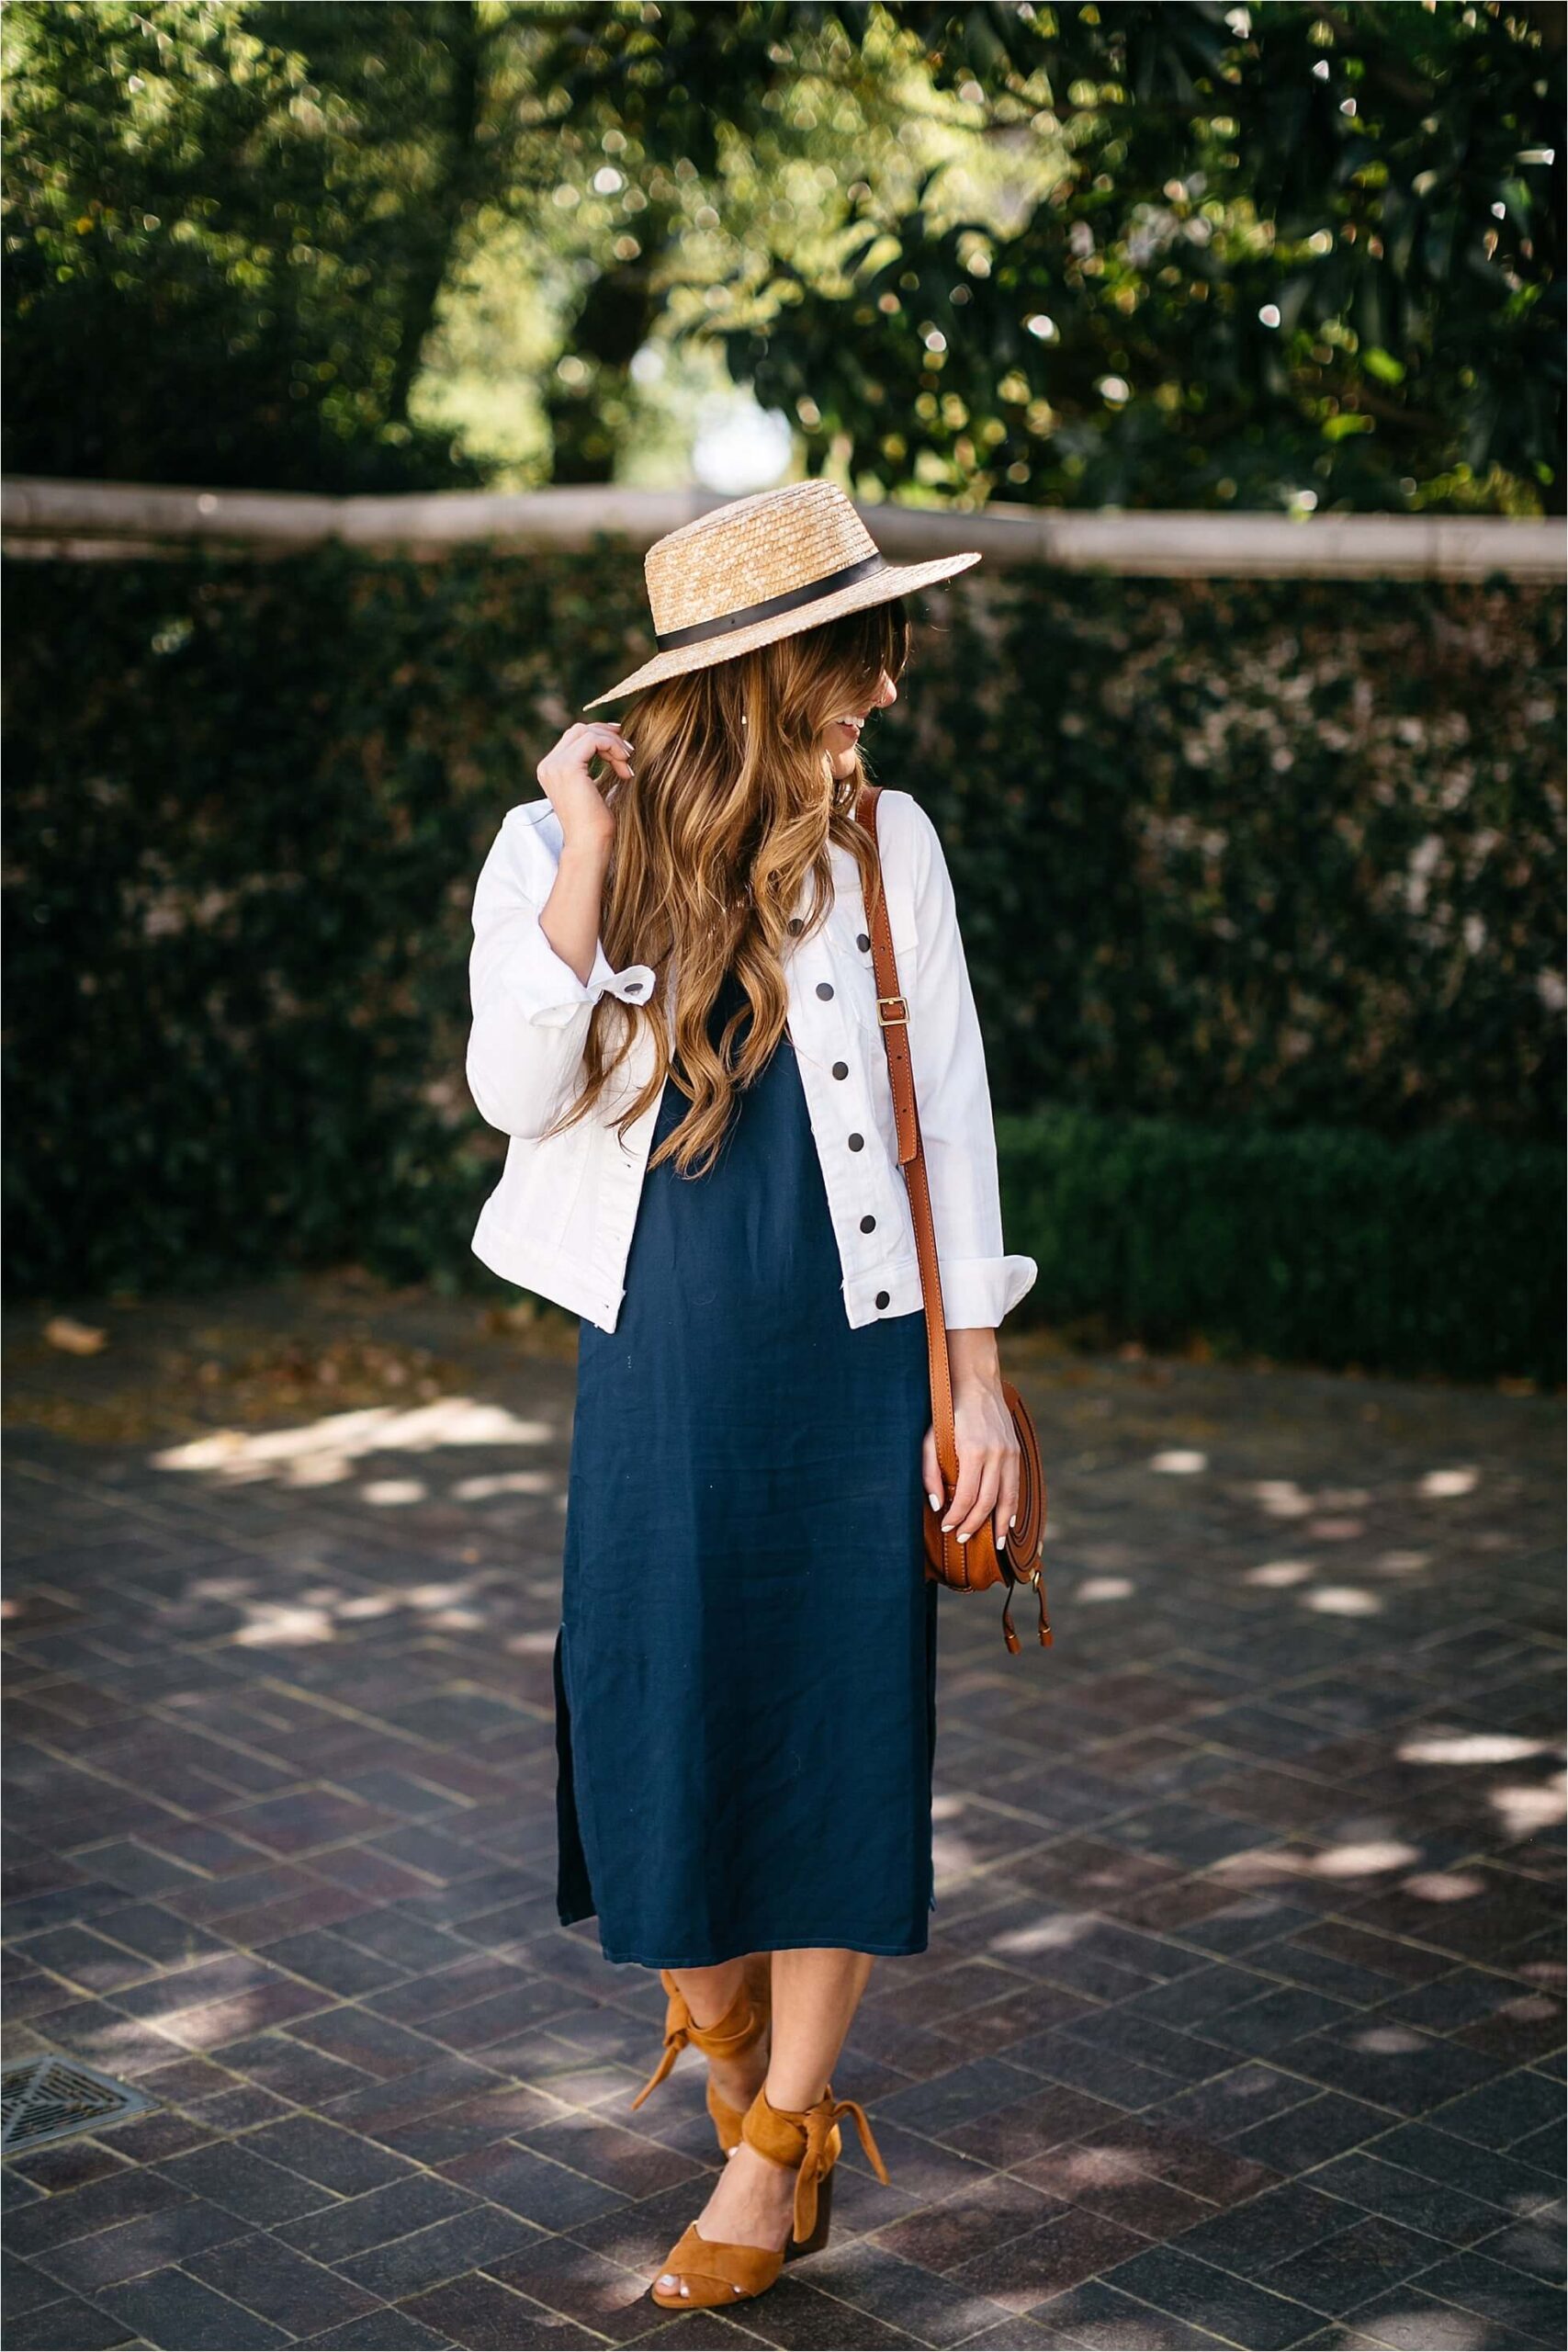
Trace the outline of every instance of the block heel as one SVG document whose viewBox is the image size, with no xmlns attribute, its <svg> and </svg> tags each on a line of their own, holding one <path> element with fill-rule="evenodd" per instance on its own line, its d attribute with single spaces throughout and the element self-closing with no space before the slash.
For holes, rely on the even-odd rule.
<svg viewBox="0 0 1568 2352">
<path fill-rule="evenodd" d="M 784 2251 L 784 2260 L 787 2262 L 825 2249 L 829 2241 L 835 2173 L 830 2169 L 820 2180 L 818 2192 L 817 2220 L 809 2236 L 805 2241 L 797 2241 L 792 2235 Z"/>
<path fill-rule="evenodd" d="M 671 2275 L 676 2282 L 671 2291 L 650 2288 L 650 2298 L 662 2308 L 683 2310 L 721 2307 L 761 2295 L 775 2282 L 786 2262 L 826 2246 L 830 2228 L 832 2173 L 843 2147 L 838 2118 L 847 2115 L 854 2121 L 863 2151 L 881 2182 L 889 2179 L 863 2109 L 857 2101 L 835 2098 L 829 2086 L 819 2102 L 803 2111 L 774 2109 L 761 2088 L 744 2118 L 742 2135 L 747 2143 L 769 2160 L 796 2174 L 790 2229 L 782 2249 L 706 2240 L 692 2223 L 672 2249 L 659 2276 Z"/>
</svg>

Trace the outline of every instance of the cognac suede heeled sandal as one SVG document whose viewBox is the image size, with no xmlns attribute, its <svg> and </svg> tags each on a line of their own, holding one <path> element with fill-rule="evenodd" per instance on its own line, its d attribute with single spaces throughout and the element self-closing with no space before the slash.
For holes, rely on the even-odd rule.
<svg viewBox="0 0 1568 2352">
<path fill-rule="evenodd" d="M 790 2233 L 783 2249 L 705 2240 L 692 2223 L 672 2249 L 660 2275 L 675 2278 L 673 2290 L 650 2290 L 651 2299 L 663 2307 L 687 2310 L 720 2306 L 761 2295 L 775 2282 L 785 2262 L 826 2246 L 829 2235 L 833 2172 L 843 2145 L 838 2117 L 848 2115 L 854 2120 L 865 2155 L 884 2186 L 889 2179 L 863 2107 L 852 2099 L 835 2099 L 830 2085 L 819 2101 L 804 2112 L 773 2109 L 761 2088 L 744 2118 L 742 2137 L 759 2154 L 796 2174 Z"/>
<path fill-rule="evenodd" d="M 635 2110 L 671 2073 L 682 2050 L 690 2045 L 710 2057 L 734 2060 L 751 2049 L 768 2030 L 771 2019 L 771 1963 L 765 1954 L 758 1960 L 749 1960 L 741 1986 L 726 2014 L 711 2028 L 697 2027 L 671 1972 L 660 1972 L 668 1998 L 663 2053 L 651 2076 L 630 2105 Z M 746 2112 L 725 2099 L 709 2079 L 705 2099 L 722 2153 L 727 2155 L 739 2143 Z"/>
</svg>

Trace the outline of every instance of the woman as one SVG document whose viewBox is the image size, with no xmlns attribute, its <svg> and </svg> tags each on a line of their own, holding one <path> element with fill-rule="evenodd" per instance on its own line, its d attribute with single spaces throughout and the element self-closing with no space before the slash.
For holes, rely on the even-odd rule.
<svg viewBox="0 0 1568 2352">
<path fill-rule="evenodd" d="M 829 2078 L 875 1955 L 923 1951 L 931 1905 L 936 1587 L 922 1577 L 921 1489 L 940 1498 L 917 1257 L 897 1142 L 865 911 L 877 873 L 856 814 L 866 721 L 896 700 L 908 636 L 902 598 L 979 559 L 886 566 L 848 500 L 818 481 L 725 506 L 656 544 L 646 563 L 659 654 L 595 701 L 636 695 L 633 720 L 573 725 L 538 767 L 545 796 L 509 815 L 476 893 L 469 1083 L 482 1114 L 513 1140 L 474 1243 L 490 1267 L 582 1318 L 556 1673 L 559 1917 L 595 1917 L 607 1957 L 660 1969 L 669 2001 L 664 2053 L 638 2105 L 690 2042 L 708 2056 L 708 2107 L 728 2163 L 651 2290 L 671 2308 L 729 2303 L 767 2288 L 788 2253 L 822 2243 L 844 2113 L 882 2170 L 861 2109 L 833 2097 Z M 992 1519 L 999 1544 L 1019 1496 L 1016 1440 L 999 1385 L 995 1329 L 1035 1277 L 1032 1260 L 1004 1254 L 983 1051 L 941 844 L 909 796 L 886 792 L 878 812 L 882 862 L 927 1149 L 953 1364 L 961 1475 L 948 1516 L 964 1540 Z"/>
</svg>

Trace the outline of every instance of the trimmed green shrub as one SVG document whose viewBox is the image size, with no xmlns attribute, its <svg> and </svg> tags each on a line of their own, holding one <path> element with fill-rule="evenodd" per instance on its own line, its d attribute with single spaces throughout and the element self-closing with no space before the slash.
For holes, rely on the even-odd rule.
<svg viewBox="0 0 1568 2352">
<path fill-rule="evenodd" d="M 1518 1374 L 1551 1383 L 1562 1377 L 1565 1203 L 1562 1157 L 1555 1148 L 1457 1128 L 1393 1142 L 1355 1129 L 1225 1127 L 1062 1111 L 998 1122 L 1008 1245 L 1039 1260 L 1040 1278 L 1017 1314 L 1100 1339 L 1136 1337 L 1159 1346 L 1201 1340 L 1222 1351 L 1257 1352 L 1278 1360 L 1480 1379 Z"/>
<path fill-rule="evenodd" d="M 502 1147 L 471 1110 L 462 1075 L 468 901 L 504 808 L 536 795 L 534 765 L 558 729 L 648 644 L 639 564 L 624 551 L 547 561 L 469 549 L 441 563 L 378 562 L 335 548 L 281 561 L 13 565 L 7 622 L 7 1262 L 14 1290 L 55 1295 L 201 1282 L 291 1264 L 359 1261 L 396 1278 L 477 1279 L 467 1239 Z M 936 598 L 900 703 L 874 733 L 876 773 L 926 803 L 948 844 L 998 1111 L 1066 1105 L 1111 1118 L 1172 1118 L 1246 1130 L 1368 1129 L 1392 1141 L 1480 1128 L 1525 1145 L 1558 1135 L 1562 904 L 1560 598 L 1546 589 L 1119 581 L 1022 572 Z M 1407 1345 L 1400 1283 L 1387 1285 L 1388 1333 L 1336 1347 L 1331 1315 L 1264 1317 L 1281 1352 L 1370 1362 L 1533 1365 L 1535 1321 L 1477 1352 L 1450 1317 Z M 1221 1242 L 1200 1256 L 1216 1308 L 1136 1269 L 1160 1254 L 1152 1238 L 1089 1306 L 1075 1290 L 1060 1312 L 1102 1311 L 1156 1330 L 1232 1329 L 1272 1350 L 1254 1309 L 1233 1309 Z M 1281 1232 L 1275 1246 L 1307 1290 L 1328 1277 Z M 1091 1263 L 1081 1218 L 1066 1246 Z"/>
</svg>

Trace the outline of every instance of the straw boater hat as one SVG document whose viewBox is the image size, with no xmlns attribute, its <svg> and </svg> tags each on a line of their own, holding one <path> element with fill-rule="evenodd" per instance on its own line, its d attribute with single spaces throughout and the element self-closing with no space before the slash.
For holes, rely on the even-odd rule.
<svg viewBox="0 0 1568 2352">
<path fill-rule="evenodd" d="M 657 541 L 647 552 L 645 572 L 658 651 L 652 659 L 583 707 L 592 707 L 699 668 L 711 666 L 839 617 L 918 591 L 969 568 L 981 559 L 974 551 L 912 565 L 887 565 L 849 498 L 831 482 L 813 479 L 726 504 Z"/>
</svg>

